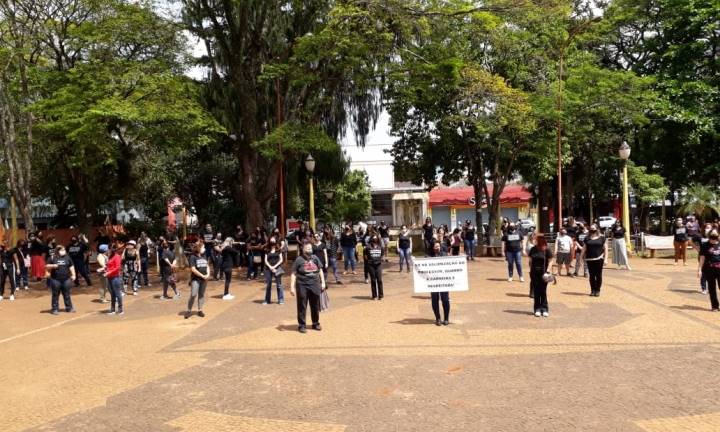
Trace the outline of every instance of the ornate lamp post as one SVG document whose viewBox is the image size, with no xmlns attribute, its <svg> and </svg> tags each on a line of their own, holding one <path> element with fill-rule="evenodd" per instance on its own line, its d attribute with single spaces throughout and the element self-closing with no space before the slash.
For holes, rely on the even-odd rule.
<svg viewBox="0 0 720 432">
<path fill-rule="evenodd" d="M 314 196 L 313 174 L 315 169 L 316 162 L 312 156 L 313 155 L 308 155 L 305 161 L 305 166 L 310 175 L 309 178 L 309 210 L 310 226 L 314 232 L 316 229 L 315 219 Z"/>
<path fill-rule="evenodd" d="M 629 204 L 628 177 L 627 162 L 629 159 L 631 152 L 630 146 L 624 141 L 622 145 L 618 150 L 619 156 L 623 161 L 623 210 L 622 212 L 623 226 L 625 230 L 625 238 L 628 251 L 632 251 L 633 249 L 630 240 L 630 218 L 629 214 L 630 210 Z"/>
</svg>

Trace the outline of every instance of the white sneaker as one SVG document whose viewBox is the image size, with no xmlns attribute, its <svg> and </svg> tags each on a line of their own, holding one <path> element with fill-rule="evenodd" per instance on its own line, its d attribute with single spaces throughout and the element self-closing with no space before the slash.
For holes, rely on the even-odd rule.
<svg viewBox="0 0 720 432">
<path fill-rule="evenodd" d="M 546 311 L 544 312 L 542 312 L 542 316 L 545 317 L 549 317 L 549 313 Z"/>
<path fill-rule="evenodd" d="M 269 303 L 264 301 L 262 304 L 264 305 L 268 305 Z"/>
<path fill-rule="evenodd" d="M 536 311 L 534 315 L 537 317 L 540 317 L 541 316 L 541 312 L 540 311 Z"/>
<path fill-rule="evenodd" d="M 14 295 L 11 295 L 9 298 L 10 301 L 14 301 L 15 299 Z"/>
<path fill-rule="evenodd" d="M 235 297 L 231 294 L 227 294 L 222 297 L 223 300 L 233 300 L 234 298 Z"/>
<path fill-rule="evenodd" d="M 512 282 L 513 280 L 512 276 L 511 278 L 510 276 L 508 279 L 508 282 Z"/>
<path fill-rule="evenodd" d="M 2 295 L 1 297 L 0 295 L 0 301 L 4 300 L 3 299 Z"/>
<path fill-rule="evenodd" d="M 520 280 L 520 282 L 525 282 L 525 281 L 524 277 L 521 277 Z"/>
</svg>

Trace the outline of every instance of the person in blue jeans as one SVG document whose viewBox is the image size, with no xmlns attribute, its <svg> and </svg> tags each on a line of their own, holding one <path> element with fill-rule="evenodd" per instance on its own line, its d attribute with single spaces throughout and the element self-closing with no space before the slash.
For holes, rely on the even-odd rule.
<svg viewBox="0 0 720 432">
<path fill-rule="evenodd" d="M 400 233 L 398 237 L 398 243 L 399 267 L 399 272 L 403 272 L 403 264 L 405 263 L 407 266 L 407 272 L 410 272 L 411 268 L 412 252 L 412 238 L 410 233 L 406 225 L 402 225 Z"/>
<path fill-rule="evenodd" d="M 465 221 L 465 225 L 462 230 L 462 237 L 464 246 L 464 250 L 468 260 L 474 260 L 475 256 L 476 242 L 476 228 L 469 219 Z"/>
<path fill-rule="evenodd" d="M 346 226 L 343 231 L 340 238 L 340 245 L 343 251 L 344 268 L 345 270 L 343 274 L 348 274 L 348 269 L 352 269 L 352 275 L 356 274 L 355 267 L 356 269 L 355 250 L 357 242 L 357 237 L 350 226 Z"/>
<path fill-rule="evenodd" d="M 277 240 L 273 237 L 271 237 L 269 243 L 267 252 L 264 257 L 266 290 L 265 297 L 263 304 L 266 305 L 271 303 L 272 284 L 275 279 L 277 290 L 278 304 L 284 304 L 284 292 L 282 284 L 282 275 L 284 272 L 282 268 L 283 260 L 282 252 L 277 244 Z"/>
<path fill-rule="evenodd" d="M 506 259 L 508 267 L 508 281 L 512 283 L 513 277 L 513 268 L 515 267 L 521 282 L 524 282 L 522 267 L 522 256 L 525 250 L 524 243 L 525 240 L 522 234 L 517 231 L 517 227 L 514 223 L 510 223 L 505 233 L 502 238 L 502 252 Z"/>
<path fill-rule="evenodd" d="M 337 253 L 340 246 L 339 240 L 335 236 L 334 231 L 330 228 L 326 227 L 324 233 L 324 241 L 327 249 L 328 261 L 328 268 L 332 270 L 333 275 L 337 284 L 342 284 L 337 272 Z"/>
</svg>

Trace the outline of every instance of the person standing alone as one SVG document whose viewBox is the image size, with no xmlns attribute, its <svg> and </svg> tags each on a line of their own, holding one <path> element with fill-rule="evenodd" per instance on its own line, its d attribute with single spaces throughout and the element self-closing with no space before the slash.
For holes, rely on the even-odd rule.
<svg viewBox="0 0 720 432">
<path fill-rule="evenodd" d="M 307 333 L 306 322 L 307 308 L 309 303 L 311 311 L 312 329 L 319 331 L 323 330 L 319 322 L 320 300 L 321 292 L 326 289 L 326 285 L 320 263 L 316 257 L 312 255 L 312 245 L 308 243 L 301 246 L 302 254 L 294 262 L 292 268 L 290 287 L 291 294 L 297 298 L 297 308 L 298 330 L 301 333 Z"/>
</svg>

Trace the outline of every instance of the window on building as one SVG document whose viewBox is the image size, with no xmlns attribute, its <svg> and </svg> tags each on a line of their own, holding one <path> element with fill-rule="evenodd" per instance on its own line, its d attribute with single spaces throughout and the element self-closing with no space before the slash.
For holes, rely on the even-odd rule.
<svg viewBox="0 0 720 432">
<path fill-rule="evenodd" d="M 378 194 L 376 195 L 372 195 L 372 216 L 383 216 L 392 215 L 392 194 Z"/>
</svg>

